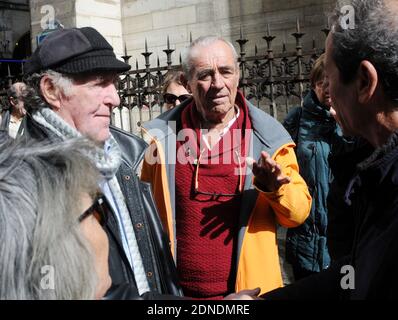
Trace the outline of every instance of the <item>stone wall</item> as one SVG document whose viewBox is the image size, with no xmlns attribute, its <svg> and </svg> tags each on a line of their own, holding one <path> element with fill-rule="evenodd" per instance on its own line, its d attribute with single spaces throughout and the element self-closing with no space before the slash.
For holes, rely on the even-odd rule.
<svg viewBox="0 0 398 320">
<path fill-rule="evenodd" d="M 44 31 L 42 24 L 42 22 L 48 25 L 51 13 L 46 10 L 47 6 L 51 6 L 53 8 L 54 16 L 55 21 L 59 22 L 66 28 L 76 27 L 76 19 L 75 0 L 30 0 L 31 24 L 32 50 L 33 52 L 37 45 L 36 40 L 36 36 L 40 34 Z"/>
<path fill-rule="evenodd" d="M 0 10 L 0 39 L 5 45 L 0 48 L 1 56 L 4 58 L 12 58 L 12 54 L 15 47 L 19 39 L 30 30 L 29 17 L 29 12 L 20 10 Z M 27 5 L 29 0 L 21 0 L 17 1 L 15 0 L 14 3 Z"/>
<path fill-rule="evenodd" d="M 248 38 L 247 49 L 249 54 L 254 52 L 254 46 L 257 45 L 260 52 L 265 49 L 266 43 L 262 38 L 265 34 L 268 22 L 272 33 L 276 36 L 275 49 L 281 48 L 284 41 L 290 49 L 294 49 L 295 39 L 290 35 L 295 31 L 297 18 L 299 18 L 301 26 L 301 31 L 308 34 L 303 38 L 305 48 L 311 47 L 313 37 L 317 46 L 322 47 L 325 37 L 320 30 L 326 26 L 326 15 L 333 7 L 336 0 L 214 0 L 121 0 L 122 8 L 122 16 L 123 36 L 129 54 L 139 61 L 140 67 L 144 67 L 144 59 L 140 53 L 144 51 L 144 43 L 147 38 L 149 51 L 154 52 L 151 57 L 151 64 L 155 63 L 158 55 L 163 64 L 167 56 L 163 52 L 167 42 L 167 35 L 169 35 L 171 47 L 176 50 L 173 63 L 177 63 L 180 52 L 189 44 L 190 36 L 194 39 L 202 35 L 218 35 L 227 38 L 237 46 L 235 40 L 239 38 L 241 26 L 244 37 Z"/>
<path fill-rule="evenodd" d="M 266 42 L 262 39 L 266 32 L 267 24 L 270 25 L 271 33 L 277 37 L 274 43 L 274 48 L 278 51 L 284 41 L 289 47 L 294 48 L 294 38 L 290 35 L 296 29 L 296 19 L 300 18 L 301 30 L 307 34 L 303 39 L 305 48 L 311 46 L 313 37 L 318 46 L 323 46 L 324 36 L 320 31 L 326 24 L 326 14 L 333 8 L 334 0 L 216 0 L 89 0 L 30 0 L 32 27 L 32 38 L 33 50 L 36 45 L 36 35 L 42 32 L 41 21 L 44 15 L 41 10 L 44 5 L 52 5 L 55 10 L 55 19 L 67 27 L 93 26 L 101 32 L 115 48 L 116 53 L 120 56 L 124 53 L 124 44 L 126 45 L 128 54 L 133 56 L 133 60 L 138 59 L 140 67 L 144 67 L 144 59 L 141 54 L 144 50 L 145 38 L 147 41 L 149 50 L 155 53 L 151 57 L 151 64 L 156 63 L 156 57 L 160 58 L 161 63 L 165 63 L 166 57 L 163 51 L 166 47 L 168 35 L 172 49 L 177 50 L 173 55 L 173 63 L 178 63 L 179 56 L 182 51 L 189 43 L 191 34 L 193 39 L 199 36 L 209 34 L 222 36 L 233 42 L 239 37 L 241 27 L 244 37 L 248 39 L 247 48 L 248 54 L 252 54 L 256 44 L 260 52 L 265 49 Z"/>
<path fill-rule="evenodd" d="M 41 21 L 46 14 L 41 12 L 43 6 L 50 5 L 54 8 L 55 20 L 60 22 L 65 28 L 91 26 L 97 29 L 111 44 L 114 48 L 117 55 L 124 55 L 122 35 L 120 0 L 34 0 L 30 0 L 31 10 L 32 32 L 32 38 L 33 50 L 36 46 L 36 36 L 42 32 L 43 30 Z"/>
<path fill-rule="evenodd" d="M 90 26 L 96 28 L 109 42 L 113 47 L 116 54 L 120 56 L 124 54 L 124 49 L 122 36 L 121 11 L 120 0 L 76 0 L 76 26 L 79 27 Z"/>
<path fill-rule="evenodd" d="M 290 35 L 296 31 L 296 20 L 300 21 L 301 32 L 307 33 L 303 38 L 304 49 L 310 49 L 314 38 L 317 48 L 323 48 L 325 36 L 321 31 L 326 25 L 327 15 L 333 8 L 336 0 L 172 0 L 36 0 L 30 0 L 31 8 L 33 50 L 35 47 L 36 35 L 43 31 L 40 25 L 43 17 L 41 10 L 42 6 L 50 4 L 55 8 L 55 19 L 67 27 L 93 26 L 99 30 L 115 48 L 116 53 L 120 56 L 124 53 L 124 45 L 128 54 L 132 56 L 130 63 L 134 65 L 137 59 L 140 68 L 144 68 L 144 57 L 140 54 L 145 51 L 145 40 L 147 40 L 148 50 L 154 53 L 150 57 L 151 66 L 156 66 L 156 61 L 159 56 L 161 65 L 165 66 L 166 56 L 164 50 L 167 44 L 167 36 L 169 36 L 171 48 L 176 50 L 173 56 L 173 64 L 179 64 L 179 56 L 190 40 L 203 35 L 216 35 L 224 37 L 232 42 L 238 48 L 236 41 L 242 32 L 243 37 L 249 40 L 246 46 L 247 55 L 252 55 L 256 44 L 260 55 L 266 52 L 266 43 L 264 39 L 268 24 L 272 35 L 277 37 L 273 42 L 274 52 L 279 52 L 284 42 L 289 52 L 293 52 L 295 48 L 295 38 Z M 139 110 L 135 108 L 132 112 L 132 119 L 131 124 L 126 110 L 122 110 L 122 117 L 115 112 L 115 122 L 126 122 L 123 127 L 136 131 L 139 117 Z M 142 121 L 149 119 L 149 110 L 141 110 Z M 158 110 L 152 115 L 157 116 Z"/>
</svg>

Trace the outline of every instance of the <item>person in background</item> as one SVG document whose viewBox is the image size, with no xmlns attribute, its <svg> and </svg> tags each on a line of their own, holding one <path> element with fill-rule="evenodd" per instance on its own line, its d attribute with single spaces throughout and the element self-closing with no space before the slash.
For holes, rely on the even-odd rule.
<svg viewBox="0 0 398 320">
<path fill-rule="evenodd" d="M 71 140 L 67 142 L 54 144 L 42 143 L 27 144 L 17 143 L 4 133 L 0 133 L 0 300 L 10 299 L 14 300 L 27 299 L 31 300 L 52 299 L 99 299 L 103 297 L 111 284 L 108 267 L 108 238 L 102 227 L 108 217 L 105 203 L 100 201 L 103 197 L 97 197 L 99 173 L 92 163 L 82 152 L 93 147 L 92 143 Z"/>
<path fill-rule="evenodd" d="M 182 77 L 182 71 L 168 71 L 165 77 L 162 87 L 162 94 L 164 102 L 163 108 L 167 110 L 171 109 L 183 102 L 191 97 L 190 93 L 188 92 L 183 84 L 181 77 Z"/>
<path fill-rule="evenodd" d="M 291 110 L 284 121 L 283 124 L 296 142 L 296 153 L 301 174 L 308 186 L 312 199 L 311 213 L 304 223 L 296 228 L 287 229 L 286 248 L 286 259 L 292 265 L 295 281 L 327 268 L 330 264 L 330 257 L 328 252 L 326 235 L 327 231 L 328 212 L 326 200 L 329 192 L 329 185 L 331 176 L 328 161 L 334 136 L 338 134 L 338 127 L 329 110 L 328 97 L 323 86 L 325 76 L 324 67 L 324 53 L 315 62 L 310 74 L 311 89 L 306 96 L 302 107 L 297 107 Z"/>
<path fill-rule="evenodd" d="M 12 84 L 7 91 L 7 97 L 9 105 L 9 108 L 4 110 L 3 111 L 0 116 L 0 130 L 6 131 L 13 138 L 22 135 L 24 130 L 24 118 L 26 113 L 22 96 L 26 86 L 23 82 L 17 82 Z"/>
</svg>

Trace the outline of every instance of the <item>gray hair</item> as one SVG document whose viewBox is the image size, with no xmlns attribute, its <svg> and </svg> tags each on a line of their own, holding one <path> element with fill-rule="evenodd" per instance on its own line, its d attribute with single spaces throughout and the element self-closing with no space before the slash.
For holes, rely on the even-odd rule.
<svg viewBox="0 0 398 320">
<path fill-rule="evenodd" d="M 11 107 L 10 99 L 12 98 L 16 100 L 23 99 L 23 95 L 24 95 L 26 87 L 24 83 L 22 82 L 15 82 L 8 88 L 7 93 L 8 107 L 12 108 Z"/>
<path fill-rule="evenodd" d="M 195 49 L 198 47 L 205 47 L 210 45 L 218 41 L 221 41 L 227 44 L 231 48 L 234 58 L 236 67 L 238 67 L 238 55 L 235 48 L 232 43 L 220 37 L 214 36 L 202 36 L 193 41 L 183 54 L 182 63 L 182 68 L 185 76 L 189 81 L 192 77 L 194 67 L 192 62 L 195 57 Z"/>
<path fill-rule="evenodd" d="M 97 188 L 98 173 L 88 158 L 83 156 L 82 151 L 91 145 L 88 141 L 74 140 L 56 144 L 45 143 L 24 145 L 20 140 L 15 142 L 4 135 L 0 135 L 0 300 L 5 299 L 94 299 L 98 279 L 95 271 L 94 258 L 87 241 L 81 232 L 78 223 L 80 198 L 84 192 L 93 195 Z M 54 269 L 54 288 L 43 287 L 43 267 L 49 266 Z"/>
<path fill-rule="evenodd" d="M 13 84 L 8 88 L 7 92 L 7 96 L 8 98 L 12 98 L 16 99 L 18 98 L 18 94 L 16 86 Z"/>
<path fill-rule="evenodd" d="M 25 107 L 28 112 L 32 112 L 39 109 L 49 107 L 47 103 L 41 93 L 40 86 L 40 81 L 44 76 L 48 76 L 51 80 L 54 86 L 56 86 L 64 95 L 69 96 L 71 93 L 73 81 L 73 78 L 67 75 L 54 71 L 50 69 L 39 73 L 35 73 L 29 76 L 24 79 L 27 87 L 23 96 Z"/>
<path fill-rule="evenodd" d="M 355 14 L 355 25 L 353 29 L 343 27 L 339 19 L 341 14 L 337 13 L 334 17 L 334 22 L 332 28 L 333 50 L 332 56 L 341 74 L 341 80 L 345 83 L 352 81 L 362 60 L 368 60 L 373 64 L 377 71 L 383 88 L 389 98 L 393 101 L 398 102 L 398 23 L 397 12 L 393 12 L 388 8 L 388 4 L 386 0 L 346 0 L 343 2 L 339 1 L 337 5 L 344 4 L 348 4 L 353 7 Z"/>
</svg>

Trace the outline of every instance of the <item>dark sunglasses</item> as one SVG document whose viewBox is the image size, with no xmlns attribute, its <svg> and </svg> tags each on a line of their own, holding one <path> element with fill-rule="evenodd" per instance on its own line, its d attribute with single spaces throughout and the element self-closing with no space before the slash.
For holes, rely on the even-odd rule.
<svg viewBox="0 0 398 320">
<path fill-rule="evenodd" d="M 104 195 L 101 195 L 96 198 L 91 206 L 84 212 L 79 216 L 78 221 L 81 222 L 90 215 L 93 214 L 101 226 L 105 226 L 107 222 L 110 211 L 110 206 Z"/>
<path fill-rule="evenodd" d="M 165 93 L 163 96 L 165 102 L 169 104 L 175 104 L 176 100 L 178 99 L 181 103 L 185 101 L 191 97 L 191 95 L 189 94 L 185 94 L 178 96 L 175 95 L 170 93 Z"/>
</svg>

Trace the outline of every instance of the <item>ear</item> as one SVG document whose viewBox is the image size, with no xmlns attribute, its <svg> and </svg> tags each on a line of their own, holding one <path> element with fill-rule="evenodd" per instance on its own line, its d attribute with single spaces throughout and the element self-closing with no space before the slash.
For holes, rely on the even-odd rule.
<svg viewBox="0 0 398 320">
<path fill-rule="evenodd" d="M 59 110 L 61 107 L 61 91 L 54 85 L 52 80 L 49 76 L 45 75 L 41 78 L 40 85 L 40 90 L 45 100 L 50 106 L 51 108 L 55 110 Z"/>
<path fill-rule="evenodd" d="M 16 103 L 14 98 L 12 97 L 10 97 L 9 100 L 10 104 L 14 107 L 18 104 Z"/>
<path fill-rule="evenodd" d="M 374 97 L 378 84 L 378 76 L 377 71 L 371 62 L 364 60 L 360 64 L 358 71 L 358 78 L 357 85 L 358 99 L 360 103 L 365 104 Z"/>
</svg>

